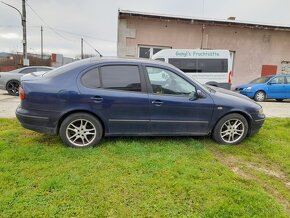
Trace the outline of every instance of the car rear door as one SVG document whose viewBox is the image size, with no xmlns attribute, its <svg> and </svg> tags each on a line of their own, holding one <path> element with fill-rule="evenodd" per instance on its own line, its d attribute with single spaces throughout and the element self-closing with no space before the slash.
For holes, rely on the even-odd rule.
<svg viewBox="0 0 290 218">
<path fill-rule="evenodd" d="M 87 74 L 82 75 L 80 79 L 82 83 L 88 85 L 81 85 L 80 90 L 84 97 L 81 97 L 89 104 L 91 109 L 103 119 L 106 124 L 106 135 L 118 135 L 120 134 L 125 135 L 146 134 L 149 130 L 149 105 L 148 94 L 146 91 L 143 74 L 142 74 L 138 65 L 122 64 L 111 64 L 109 65 L 103 65 L 88 71 Z M 96 75 L 94 80 L 89 74 Z M 97 82 L 98 84 L 94 87 Z"/>
<path fill-rule="evenodd" d="M 169 135 L 173 134 L 180 135 L 197 135 L 208 134 L 209 130 L 209 124 L 211 120 L 213 111 L 213 101 L 209 96 L 197 99 L 190 99 L 189 95 L 197 92 L 197 88 L 181 76 L 170 70 L 154 66 L 144 66 L 144 71 L 147 72 L 148 88 L 151 92 L 149 95 L 150 107 L 151 133 L 158 135 Z"/>
</svg>

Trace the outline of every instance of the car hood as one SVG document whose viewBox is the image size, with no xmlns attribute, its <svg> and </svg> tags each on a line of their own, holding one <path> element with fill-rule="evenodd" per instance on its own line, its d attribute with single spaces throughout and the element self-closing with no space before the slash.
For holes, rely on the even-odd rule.
<svg viewBox="0 0 290 218">
<path fill-rule="evenodd" d="M 226 102 L 230 105 L 232 103 L 238 104 L 241 105 L 251 105 L 256 109 L 260 109 L 261 107 L 260 105 L 251 99 L 245 96 L 233 91 L 224 89 L 222 88 L 210 86 L 210 88 L 214 90 L 215 92 L 212 94 L 216 97 L 222 102 Z"/>
</svg>

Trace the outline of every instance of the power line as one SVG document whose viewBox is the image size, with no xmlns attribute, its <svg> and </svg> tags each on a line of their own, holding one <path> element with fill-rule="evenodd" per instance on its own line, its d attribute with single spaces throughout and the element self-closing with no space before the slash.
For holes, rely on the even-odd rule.
<svg viewBox="0 0 290 218">
<path fill-rule="evenodd" d="M 36 11 L 28 4 L 27 0 L 26 1 L 26 3 L 27 5 L 38 18 L 45 24 L 46 24 L 49 29 L 50 29 L 56 34 L 60 37 L 66 40 L 72 41 L 76 41 L 77 40 L 73 40 L 66 37 L 61 34 L 49 25 Z"/>
</svg>

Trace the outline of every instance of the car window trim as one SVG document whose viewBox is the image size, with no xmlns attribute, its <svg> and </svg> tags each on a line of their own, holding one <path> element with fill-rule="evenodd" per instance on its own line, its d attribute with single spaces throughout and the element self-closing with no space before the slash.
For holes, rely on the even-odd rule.
<svg viewBox="0 0 290 218">
<path fill-rule="evenodd" d="M 125 63 L 103 63 L 98 65 L 99 74 L 101 87 L 102 89 L 107 90 L 121 91 L 128 92 L 143 93 L 147 93 L 147 90 L 145 81 L 144 76 L 144 72 L 142 71 L 142 67 L 137 63 L 123 62 Z M 103 87 L 103 83 L 102 76 L 101 67 L 105 67 L 106 66 L 133 66 L 138 67 L 139 74 L 141 86 L 141 91 L 130 91 L 115 89 L 105 88 Z"/>
<path fill-rule="evenodd" d="M 145 75 L 148 92 L 150 94 L 158 96 L 166 96 L 183 97 L 189 97 L 186 95 L 181 95 L 163 94 L 158 94 L 153 92 L 153 90 L 148 73 L 146 67 L 150 67 L 163 69 L 171 72 L 175 74 L 183 79 L 187 82 L 194 86 L 196 90 L 200 90 L 201 91 L 205 94 L 203 89 L 202 89 L 192 81 L 189 81 L 187 77 L 185 77 L 182 75 L 173 70 L 173 69 L 158 65 L 144 64 L 142 66 L 145 73 L 144 73 Z"/>
</svg>

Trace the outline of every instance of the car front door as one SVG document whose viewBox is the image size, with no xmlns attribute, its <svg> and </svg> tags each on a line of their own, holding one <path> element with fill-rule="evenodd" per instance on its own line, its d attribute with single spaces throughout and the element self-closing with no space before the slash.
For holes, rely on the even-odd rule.
<svg viewBox="0 0 290 218">
<path fill-rule="evenodd" d="M 85 102 L 89 103 L 94 112 L 102 117 L 107 125 L 107 135 L 117 135 L 121 134 L 123 135 L 146 134 L 149 130 L 149 105 L 148 94 L 145 90 L 145 86 L 143 74 L 141 74 L 138 65 L 121 65 L 105 65 L 98 68 L 91 69 L 81 77 L 81 83 L 88 85 L 81 85 L 80 91 L 84 94 Z M 94 87 L 97 82 L 98 84 Z"/>
<path fill-rule="evenodd" d="M 211 98 L 204 93 L 204 98 L 196 98 L 194 97 L 197 92 L 197 88 L 180 75 L 170 70 L 151 66 L 145 66 L 145 72 L 147 72 L 147 78 L 149 86 L 148 89 L 152 92 L 149 94 L 150 108 L 150 119 L 151 123 L 150 125 L 152 134 L 161 135 L 173 134 L 180 135 L 196 135 L 208 134 L 209 130 L 209 124 L 212 117 L 213 109 L 213 102 Z"/>
<path fill-rule="evenodd" d="M 279 76 L 275 77 L 268 82 L 268 89 L 267 98 L 286 98 L 285 93 L 286 95 L 286 92 L 284 80 L 285 80 L 284 76 Z"/>
</svg>

